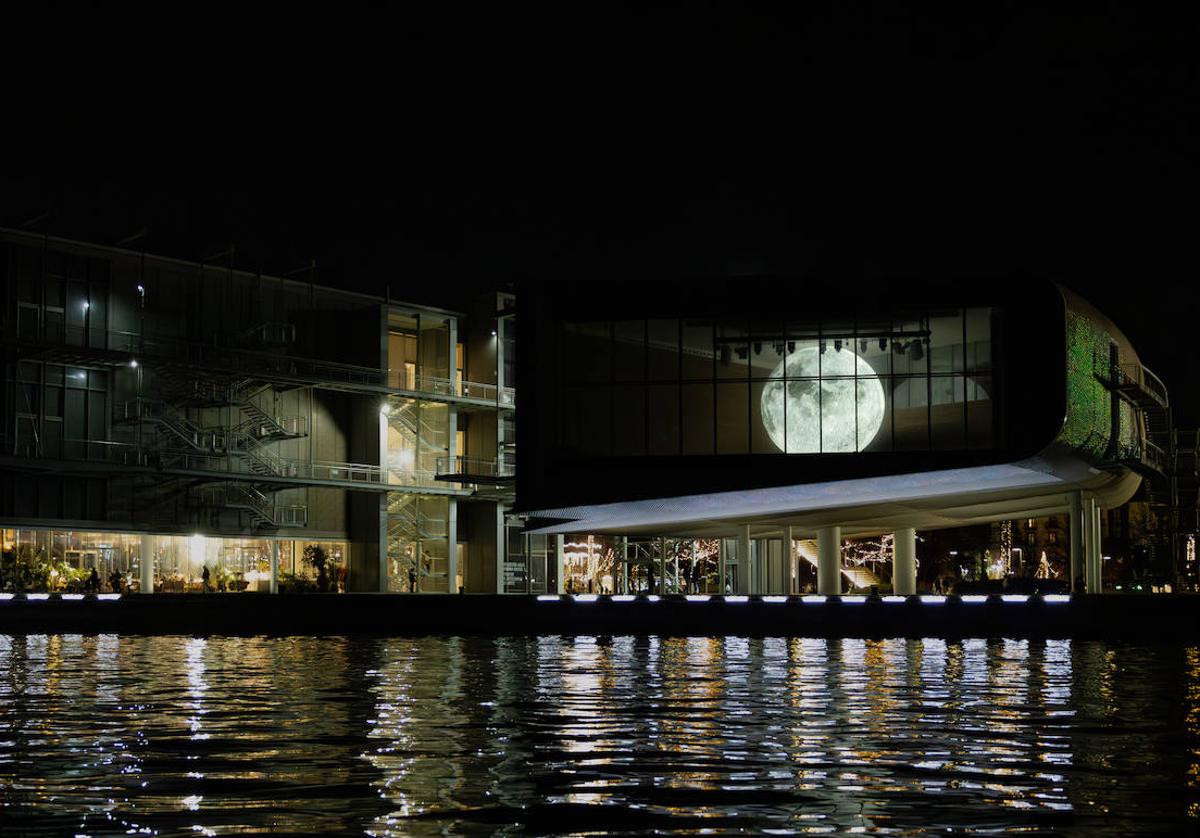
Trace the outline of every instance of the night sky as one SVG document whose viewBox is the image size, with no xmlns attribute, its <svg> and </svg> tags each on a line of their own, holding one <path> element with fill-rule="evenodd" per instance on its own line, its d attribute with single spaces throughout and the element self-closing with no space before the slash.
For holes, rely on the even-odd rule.
<svg viewBox="0 0 1200 838">
<path fill-rule="evenodd" d="M 1180 426 L 1200 425 L 1196 212 L 1196 24 L 1135 3 L 1053 10 L 1000 9 L 957 17 L 805 9 L 803 18 L 655 10 L 614 18 L 407 19 L 388 26 L 332 25 L 327 39 L 354 53 L 342 62 L 330 50 L 272 47 L 252 80 L 239 61 L 179 59 L 186 68 L 166 81 L 154 62 L 121 58 L 140 80 L 131 87 L 109 77 L 7 136 L 10 163 L 0 181 L 0 224 L 13 227 L 50 211 L 30 229 L 111 244 L 148 228 L 132 246 L 188 259 L 235 247 L 238 266 L 280 275 L 317 260 L 317 282 L 445 305 L 448 279 L 465 294 L 516 279 L 597 280 L 619 276 L 778 274 L 908 278 L 960 276 L 964 282 L 1002 282 L 1010 276 L 1045 276 L 1074 287 L 1112 316 L 1171 389 Z"/>
</svg>

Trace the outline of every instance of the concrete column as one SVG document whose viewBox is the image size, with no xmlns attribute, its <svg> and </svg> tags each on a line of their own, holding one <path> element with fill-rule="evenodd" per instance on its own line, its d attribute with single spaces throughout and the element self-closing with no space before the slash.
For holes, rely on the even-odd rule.
<svg viewBox="0 0 1200 838">
<path fill-rule="evenodd" d="M 741 525 L 737 531 L 736 570 L 736 579 L 735 592 L 739 594 L 750 594 L 752 577 L 751 562 L 751 542 L 749 525 Z"/>
<path fill-rule="evenodd" d="M 839 526 L 823 527 L 817 531 L 818 574 L 817 593 L 825 595 L 836 595 L 841 593 L 841 534 Z"/>
<path fill-rule="evenodd" d="M 718 539 L 718 563 L 719 567 L 718 578 L 718 587 L 720 594 L 725 592 L 728 579 L 728 568 L 726 544 L 726 539 L 722 537 Z"/>
<path fill-rule="evenodd" d="M 781 593 L 790 594 L 795 591 L 795 585 L 796 571 L 794 555 L 794 537 L 793 528 L 789 526 L 784 529 L 783 560 L 783 565 L 781 582 L 782 586 Z"/>
<path fill-rule="evenodd" d="M 897 529 L 894 535 L 893 570 L 893 594 L 907 596 L 916 594 L 916 561 L 915 548 L 916 538 L 915 529 L 911 528 Z"/>
<path fill-rule="evenodd" d="M 278 593 L 279 562 L 280 552 L 279 540 L 271 540 L 269 593 L 274 594 Z"/>
<path fill-rule="evenodd" d="M 559 594 L 565 593 L 565 574 L 564 570 L 565 558 L 565 536 L 557 533 L 554 537 L 555 586 L 555 592 Z"/>
<path fill-rule="evenodd" d="M 1085 529 L 1083 525 L 1083 505 L 1080 492 L 1076 491 L 1070 494 L 1069 523 L 1069 574 L 1070 590 L 1075 593 L 1079 586 L 1076 581 L 1082 579 L 1085 535 Z"/>
<path fill-rule="evenodd" d="M 140 541 L 140 556 L 139 560 L 140 580 L 139 590 L 143 593 L 154 593 L 154 536 L 148 535 L 142 535 Z"/>
<path fill-rule="evenodd" d="M 457 538 L 457 500 L 452 497 L 448 499 L 447 519 L 448 551 L 447 572 L 448 582 L 447 592 L 453 594 L 459 593 L 457 582 L 458 569 Z M 453 440 L 450 449 L 453 450 Z"/>
</svg>

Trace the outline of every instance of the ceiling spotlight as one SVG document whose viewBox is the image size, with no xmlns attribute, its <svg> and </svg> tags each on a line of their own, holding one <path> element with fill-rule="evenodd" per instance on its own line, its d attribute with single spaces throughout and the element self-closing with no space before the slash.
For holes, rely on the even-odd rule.
<svg viewBox="0 0 1200 838">
<path fill-rule="evenodd" d="M 887 339 L 885 338 L 880 338 L 878 344 L 879 342 L 879 349 L 882 351 L 886 351 Z"/>
<path fill-rule="evenodd" d="M 754 342 L 754 352 L 756 356 L 761 354 L 762 350 L 762 342 Z"/>
<path fill-rule="evenodd" d="M 835 339 L 834 344 L 835 351 L 840 352 L 842 348 L 842 343 L 843 343 L 841 339 Z"/>
<path fill-rule="evenodd" d="M 144 296 L 145 293 L 145 289 L 143 285 L 139 284 L 136 287 L 136 289 L 139 294 Z"/>
<path fill-rule="evenodd" d="M 138 361 L 135 359 L 131 359 L 129 363 L 130 367 L 133 368 L 137 368 L 138 366 Z"/>
<path fill-rule="evenodd" d="M 491 336 L 494 337 L 498 336 L 497 335 L 497 331 L 496 330 L 492 330 L 491 332 Z"/>
<path fill-rule="evenodd" d="M 860 353 L 865 354 L 867 350 L 868 343 L 866 339 L 860 339 Z"/>
<path fill-rule="evenodd" d="M 795 341 L 787 341 L 787 350 L 789 354 L 794 353 L 795 351 L 795 345 L 796 347 Z"/>
<path fill-rule="evenodd" d="M 86 301 L 85 300 L 82 304 L 82 305 L 83 310 L 87 311 L 90 307 L 90 302 Z"/>
<path fill-rule="evenodd" d="M 921 341 L 913 341 L 912 356 L 913 360 L 918 361 L 922 360 L 924 357 L 924 350 Z"/>
<path fill-rule="evenodd" d="M 728 345 L 722 345 L 720 349 L 720 360 L 722 365 L 727 365 L 731 363 L 732 352 Z"/>
<path fill-rule="evenodd" d="M 825 339 L 819 339 L 819 352 L 823 355 L 826 351 L 827 347 L 827 343 Z"/>
</svg>

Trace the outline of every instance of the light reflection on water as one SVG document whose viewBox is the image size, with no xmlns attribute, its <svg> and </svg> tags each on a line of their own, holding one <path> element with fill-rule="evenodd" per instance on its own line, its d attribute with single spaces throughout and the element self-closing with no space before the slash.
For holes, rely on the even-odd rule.
<svg viewBox="0 0 1200 838">
<path fill-rule="evenodd" d="M 929 830 L 1103 834 L 1190 832 L 1180 819 L 1200 815 L 1200 648 L 1041 641 L 575 637 L 507 638 L 221 638 L 0 635 L 0 832 L 103 833 L 134 831 L 204 834 L 267 830 L 391 834 L 530 832 L 860 831 L 903 834 Z"/>
</svg>

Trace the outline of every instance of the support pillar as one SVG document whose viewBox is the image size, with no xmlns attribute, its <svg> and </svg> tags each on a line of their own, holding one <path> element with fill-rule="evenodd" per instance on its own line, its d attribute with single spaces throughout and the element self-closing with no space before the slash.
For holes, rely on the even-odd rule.
<svg viewBox="0 0 1200 838">
<path fill-rule="evenodd" d="M 908 596 L 916 594 L 916 534 L 913 528 L 897 529 L 894 535 L 893 568 L 893 591 L 895 595 Z"/>
<path fill-rule="evenodd" d="M 667 544 L 667 538 L 660 538 L 660 546 L 658 576 L 658 588 L 657 593 L 662 594 L 666 592 L 666 566 Z"/>
<path fill-rule="evenodd" d="M 154 536 L 148 535 L 142 535 L 140 541 L 139 566 L 140 576 L 139 587 L 140 593 L 154 593 Z"/>
<path fill-rule="evenodd" d="M 1102 593 L 1102 562 L 1100 508 L 1095 498 L 1088 498 L 1085 504 L 1085 519 L 1084 523 L 1088 530 L 1085 555 L 1085 585 L 1088 593 Z"/>
<path fill-rule="evenodd" d="M 269 593 L 274 594 L 278 593 L 279 562 L 280 552 L 279 540 L 271 540 Z"/>
<path fill-rule="evenodd" d="M 504 507 L 497 503 L 494 507 L 495 515 L 495 589 L 496 593 L 506 593 L 507 569 L 507 545 Z M 456 545 L 456 536 L 452 535 L 452 544 Z M 451 590 L 452 593 L 457 591 Z"/>
<path fill-rule="evenodd" d="M 1082 592 L 1083 584 L 1083 567 L 1085 540 L 1085 528 L 1083 524 L 1083 505 L 1081 494 L 1077 491 L 1070 494 L 1069 522 L 1069 573 L 1070 591 L 1075 592 Z"/>
<path fill-rule="evenodd" d="M 781 593 L 790 594 L 795 592 L 796 582 L 796 574 L 793 527 L 785 527 L 784 533 L 783 554 L 782 584 Z"/>
<path fill-rule="evenodd" d="M 457 583 L 458 569 L 457 530 L 457 500 L 453 497 L 448 498 L 447 519 L 447 573 L 448 583 L 447 592 L 452 594 L 459 593 L 459 588 Z M 500 545 L 497 545 L 498 558 L 500 551 Z M 453 440 L 453 427 L 450 434 Z M 453 451 L 453 443 L 451 443 L 451 451 Z"/>
<path fill-rule="evenodd" d="M 839 526 L 820 528 L 817 532 L 818 573 L 817 590 L 818 594 L 827 595 L 838 595 L 841 591 L 841 534 Z"/>
<path fill-rule="evenodd" d="M 749 525 L 741 525 L 737 531 L 736 572 L 736 594 L 750 594 L 752 577 L 751 562 L 751 542 Z"/>
<path fill-rule="evenodd" d="M 565 538 L 564 534 L 558 534 L 554 536 L 555 586 L 556 584 L 555 592 L 559 594 L 565 593 Z"/>
<path fill-rule="evenodd" d="M 628 557 L 628 536 L 621 536 L 621 559 L 620 594 L 629 594 Z"/>
</svg>

